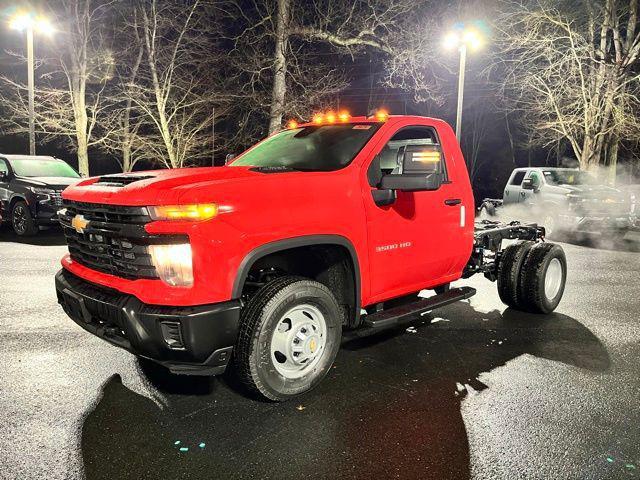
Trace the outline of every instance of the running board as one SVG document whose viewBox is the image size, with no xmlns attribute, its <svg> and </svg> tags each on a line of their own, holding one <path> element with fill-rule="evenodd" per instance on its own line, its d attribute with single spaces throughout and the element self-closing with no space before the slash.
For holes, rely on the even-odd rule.
<svg viewBox="0 0 640 480">
<path fill-rule="evenodd" d="M 342 337 L 346 340 L 350 340 L 355 338 L 368 336 L 383 331 L 402 326 L 406 326 L 420 319 L 418 315 L 446 306 L 461 300 L 467 299 L 475 295 L 476 291 L 473 287 L 462 287 L 450 289 L 446 292 L 408 304 L 364 316 L 362 327 L 351 331 L 344 332 Z"/>
</svg>

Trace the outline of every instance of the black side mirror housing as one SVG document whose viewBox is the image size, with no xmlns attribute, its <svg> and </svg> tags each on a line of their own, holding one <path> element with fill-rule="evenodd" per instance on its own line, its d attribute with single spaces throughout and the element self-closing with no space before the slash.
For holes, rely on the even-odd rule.
<svg viewBox="0 0 640 480">
<path fill-rule="evenodd" d="M 8 173 L 4 171 L 0 171 L 0 181 L 4 181 L 8 180 Z"/>
<path fill-rule="evenodd" d="M 418 191 L 429 191 L 436 190 L 442 185 L 443 177 L 441 173 L 426 173 L 422 174 L 418 173 L 407 173 L 403 174 L 391 174 L 383 176 L 380 185 L 383 190 L 399 190 L 407 192 Z"/>
<path fill-rule="evenodd" d="M 442 172 L 442 158 L 440 145 L 408 145 L 401 151 L 402 157 L 402 174 L 390 174 L 383 176 L 380 182 L 380 188 L 387 190 L 399 190 L 407 192 L 435 190 L 439 189 L 444 180 L 444 176 Z"/>
</svg>

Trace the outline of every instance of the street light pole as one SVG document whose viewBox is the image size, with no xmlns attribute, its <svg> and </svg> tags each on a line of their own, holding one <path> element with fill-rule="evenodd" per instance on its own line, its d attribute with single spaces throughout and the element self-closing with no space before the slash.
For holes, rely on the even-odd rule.
<svg viewBox="0 0 640 480">
<path fill-rule="evenodd" d="M 462 125 L 462 115 L 464 91 L 466 60 L 467 52 L 469 48 L 473 51 L 481 47 L 483 42 L 479 32 L 471 28 L 462 28 L 465 26 L 461 25 L 454 30 L 449 32 L 444 39 L 444 47 L 448 49 L 458 48 L 459 54 L 459 63 L 458 86 L 457 98 L 456 127 L 455 131 L 458 142 L 460 144 Z"/>
<path fill-rule="evenodd" d="M 10 22 L 10 28 L 21 32 L 26 30 L 27 46 L 28 89 L 28 105 L 29 139 L 29 151 L 30 155 L 35 155 L 35 103 L 34 72 L 34 31 L 48 35 L 53 33 L 54 29 L 46 18 L 36 16 L 32 13 L 25 13 L 23 12 L 16 15 Z"/>
<path fill-rule="evenodd" d="M 34 88 L 34 59 L 33 36 L 33 28 L 31 24 L 27 27 L 27 52 L 28 74 L 28 104 L 29 126 L 29 149 L 30 155 L 36 155 L 35 144 L 35 120 L 34 95 L 35 97 Z"/>
<path fill-rule="evenodd" d="M 459 144 L 461 137 L 462 115 L 463 102 L 464 86 L 466 62 L 466 58 L 467 48 L 466 43 L 462 43 L 459 48 L 460 57 L 459 62 L 458 94 L 457 103 L 456 126 L 456 137 Z"/>
</svg>

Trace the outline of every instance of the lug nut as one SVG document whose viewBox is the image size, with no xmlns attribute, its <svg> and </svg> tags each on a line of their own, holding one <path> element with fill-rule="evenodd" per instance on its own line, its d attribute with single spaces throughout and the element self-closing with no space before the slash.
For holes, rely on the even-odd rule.
<svg viewBox="0 0 640 480">
<path fill-rule="evenodd" d="M 305 328 L 303 328 L 300 330 L 303 334 L 307 333 L 307 329 Z"/>
</svg>

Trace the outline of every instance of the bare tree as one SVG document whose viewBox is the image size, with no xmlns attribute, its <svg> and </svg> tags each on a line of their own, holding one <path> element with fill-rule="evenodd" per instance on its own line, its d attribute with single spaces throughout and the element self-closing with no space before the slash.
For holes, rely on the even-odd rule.
<svg viewBox="0 0 640 480">
<path fill-rule="evenodd" d="M 637 69 L 640 46 L 640 33 L 638 29 L 638 0 L 590 0 L 578 1 L 525 0 L 503 2 L 503 15 L 497 19 L 499 68 L 504 77 L 505 94 L 510 98 L 531 138 L 536 144 L 547 147 L 556 145 L 560 139 L 568 142 L 583 168 L 592 168 L 605 160 L 606 154 L 617 155 L 618 138 L 638 135 L 639 80 Z"/>
<path fill-rule="evenodd" d="M 337 2 L 330 0 L 297 1 L 293 0 L 277 0 L 260 2 L 256 0 L 250 10 L 238 2 L 231 3 L 236 7 L 229 12 L 242 18 L 246 26 L 242 32 L 234 37 L 236 47 L 235 51 L 240 53 L 237 65 L 242 68 L 250 78 L 251 89 L 255 99 L 269 109 L 267 132 L 271 133 L 281 128 L 285 113 L 291 113 L 295 110 L 305 110 L 295 97 L 301 94 L 305 96 L 307 107 L 312 106 L 309 96 L 320 102 L 336 93 L 347 84 L 338 71 L 332 69 L 328 64 L 338 65 L 340 56 L 353 58 L 367 47 L 386 54 L 392 54 L 392 42 L 399 38 L 398 26 L 415 3 L 408 0 L 358 0 L 351 2 Z M 253 52 L 244 58 L 242 54 Z M 328 63 L 329 56 L 335 57 Z"/>
<path fill-rule="evenodd" d="M 137 29 L 136 9 L 124 4 L 119 10 L 118 21 L 110 35 L 118 39 L 116 50 L 118 51 L 115 69 L 114 82 L 108 92 L 110 105 L 109 114 L 105 122 L 109 124 L 111 134 L 105 139 L 105 150 L 115 155 L 123 172 L 130 172 L 140 160 L 151 160 L 148 156 L 144 141 L 141 137 L 141 133 L 145 128 L 146 119 L 134 101 L 137 89 L 136 85 L 144 56 L 144 45 L 139 41 L 135 33 Z M 127 21 L 133 16 L 132 22 Z"/>
<path fill-rule="evenodd" d="M 204 4 L 198 0 L 186 5 L 182 2 L 150 0 L 137 4 L 135 19 L 128 27 L 133 33 L 136 42 L 142 49 L 139 53 L 142 64 L 129 72 L 132 76 L 121 91 L 127 102 L 124 108 L 118 130 L 121 136 L 127 139 L 129 156 L 137 152 L 137 158 L 151 159 L 169 168 L 180 168 L 211 154 L 211 130 L 214 120 L 223 117 L 228 103 L 228 96 L 222 93 L 223 76 L 215 75 L 217 55 Z M 134 126 L 130 125 L 133 111 L 139 112 L 138 123 Z M 123 155 L 123 168 L 131 167 L 131 158 L 125 163 Z M 216 110 L 216 119 L 213 114 L 214 106 Z"/>
<path fill-rule="evenodd" d="M 89 175 L 89 148 L 103 144 L 108 132 L 100 131 L 99 123 L 105 107 L 102 101 L 105 88 L 112 75 L 113 57 L 102 36 L 102 23 L 113 1 L 77 0 L 61 0 L 51 5 L 59 29 L 57 33 L 58 53 L 40 62 L 35 123 L 42 140 L 64 139 L 77 153 L 80 174 Z M 27 131 L 28 117 L 27 86 L 6 76 L 1 76 L 0 81 L 3 85 L 1 98 L 6 114 L 4 120 L 7 130 L 12 133 L 22 133 Z"/>
</svg>

